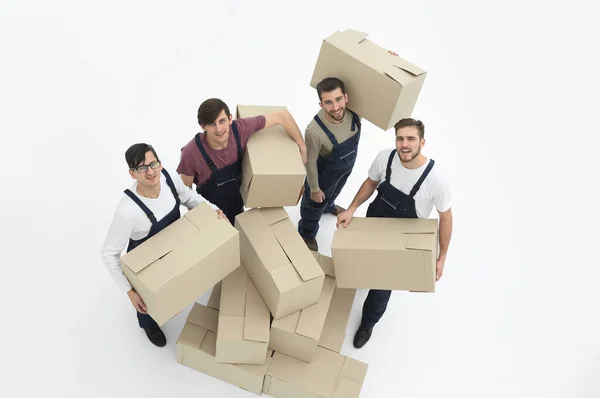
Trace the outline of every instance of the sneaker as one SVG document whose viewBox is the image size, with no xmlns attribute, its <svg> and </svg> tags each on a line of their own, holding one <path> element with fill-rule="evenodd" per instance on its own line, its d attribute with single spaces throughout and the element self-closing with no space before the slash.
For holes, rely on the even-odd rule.
<svg viewBox="0 0 600 398">
<path fill-rule="evenodd" d="M 303 239 L 310 250 L 314 251 L 318 251 L 318 245 L 316 239 L 312 238 L 304 238 L 303 236 Z"/>
<path fill-rule="evenodd" d="M 145 328 L 143 328 L 148 338 L 155 346 L 160 347 L 164 347 L 166 344 L 166 337 L 158 325 L 154 324 Z"/>
<path fill-rule="evenodd" d="M 354 347 L 358 349 L 362 348 L 369 340 L 371 336 L 373 328 L 366 329 L 361 326 L 357 331 L 354 338 L 353 343 Z"/>
<path fill-rule="evenodd" d="M 334 205 L 334 209 L 330 212 L 328 213 L 336 216 L 345 211 L 347 210 L 342 207 L 337 205 Z"/>
</svg>

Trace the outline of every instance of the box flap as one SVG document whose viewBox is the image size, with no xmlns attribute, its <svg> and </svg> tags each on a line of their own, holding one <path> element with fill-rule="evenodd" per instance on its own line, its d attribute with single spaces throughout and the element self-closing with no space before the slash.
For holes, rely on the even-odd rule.
<svg viewBox="0 0 600 398">
<path fill-rule="evenodd" d="M 199 348 L 207 332 L 207 329 L 189 322 L 186 322 L 176 342 L 195 348 Z"/>
<path fill-rule="evenodd" d="M 306 281 L 325 275 L 323 271 L 295 228 L 290 220 L 286 219 L 271 225 L 271 230 L 293 265 L 303 280 Z"/>
<path fill-rule="evenodd" d="M 344 45 L 347 43 L 359 43 L 368 37 L 368 33 L 362 32 L 352 29 L 347 29 L 342 32 L 338 31 L 332 34 L 324 40 L 324 41 L 336 46 Z"/>
<path fill-rule="evenodd" d="M 435 233 L 437 230 L 438 220 L 434 219 L 414 218 L 381 218 L 367 217 L 354 217 L 351 224 L 344 228 L 340 228 L 335 232 L 344 231 L 354 231 L 375 232 L 379 232 L 383 234 L 396 233 L 396 234 L 409 233 Z"/>
<path fill-rule="evenodd" d="M 390 54 L 390 56 L 394 57 L 394 64 L 387 65 L 383 73 L 388 76 L 397 82 L 401 84 L 406 84 L 416 77 L 421 75 L 426 72 L 420 68 L 401 58 L 394 56 Z"/>
<path fill-rule="evenodd" d="M 296 329 L 296 333 L 318 341 L 320 338 L 325 322 L 333 293 L 335 282 L 334 278 L 327 276 L 324 281 L 320 297 L 318 302 L 312 305 L 302 309 L 299 321 Z"/>
<path fill-rule="evenodd" d="M 205 306 L 197 303 L 195 303 L 186 320 L 188 322 L 204 328 L 216 333 L 217 329 L 218 321 L 218 316 L 219 314 L 217 310 Z"/>
<path fill-rule="evenodd" d="M 221 317 L 226 316 L 237 317 L 241 318 L 245 316 L 247 282 L 248 278 L 245 268 L 243 266 L 239 267 L 222 280 L 221 284 L 222 286 L 220 304 L 219 308 Z"/>
<path fill-rule="evenodd" d="M 287 331 L 285 332 L 295 333 L 302 311 L 299 310 L 280 318 L 273 320 L 271 327 L 271 329 L 277 329 Z"/>
<path fill-rule="evenodd" d="M 286 265 L 272 270 L 270 270 L 270 274 L 280 293 L 286 292 L 298 286 L 304 282 L 292 264 L 288 262 Z"/>
<path fill-rule="evenodd" d="M 288 214 L 283 207 L 273 207 L 271 208 L 261 208 L 259 211 L 266 223 L 270 226 L 278 222 L 289 218 Z"/>
<path fill-rule="evenodd" d="M 228 223 L 228 220 L 224 219 L 219 219 L 216 211 L 211 208 L 206 202 L 202 202 L 194 208 L 185 213 L 184 217 L 188 219 L 198 230 L 205 228 L 211 228 L 214 222 L 224 222 Z"/>
<path fill-rule="evenodd" d="M 366 375 L 368 368 L 367 364 L 350 357 L 345 357 L 343 367 L 341 372 L 341 376 L 347 379 L 357 383 L 362 384 Z"/>
<path fill-rule="evenodd" d="M 268 342 L 270 335 L 270 312 L 256 287 L 249 277 L 246 293 L 246 301 L 244 331 L 244 340 L 264 342 Z"/>
<path fill-rule="evenodd" d="M 131 251 L 121 257 L 121 263 L 135 273 L 137 273 L 169 253 L 180 244 L 181 240 L 191 236 L 198 230 L 187 218 L 182 217 L 169 225 L 169 227 L 161 231 Z"/>
<path fill-rule="evenodd" d="M 217 341 L 242 341 L 244 332 L 244 317 L 226 316 L 221 313 L 220 312 L 218 320 L 218 324 Z"/>
<path fill-rule="evenodd" d="M 330 276 L 335 277 L 335 270 L 333 264 L 333 259 L 330 257 L 311 250 L 311 252 L 321 267 L 325 274 Z"/>
<path fill-rule="evenodd" d="M 435 235 L 431 234 L 409 234 L 407 239 L 406 248 L 407 249 L 433 251 L 436 243 L 435 239 Z"/>
</svg>

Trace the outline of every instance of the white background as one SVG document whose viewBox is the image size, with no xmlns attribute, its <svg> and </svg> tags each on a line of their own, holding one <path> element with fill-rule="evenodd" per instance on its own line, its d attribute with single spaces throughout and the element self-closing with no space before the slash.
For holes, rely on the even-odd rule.
<svg viewBox="0 0 600 398">
<path fill-rule="evenodd" d="M 176 170 L 180 148 L 197 132 L 196 109 L 205 98 L 221 97 L 234 109 L 236 104 L 287 105 L 302 131 L 318 109 L 316 92 L 308 85 L 323 37 L 351 27 L 369 33 L 369 38 L 429 72 L 413 115 L 426 123 L 426 153 L 446 169 L 452 184 L 454 231 L 444 274 L 435 294 L 394 293 L 387 311 L 366 347 L 356 351 L 351 344 L 366 291 L 358 292 L 342 353 L 370 364 L 360 397 L 600 397 L 600 304 L 598 246 L 597 167 L 592 159 L 598 149 L 598 107 L 597 12 L 577 2 L 375 1 L 190 1 L 82 2 L 84 1 L 0 1 L 0 146 L 3 175 L 1 201 L 2 301 L 2 396 L 110 397 L 249 397 L 254 395 L 176 363 L 175 342 L 189 308 L 165 326 L 169 346 L 161 349 L 152 346 L 138 326 L 128 298 L 117 289 L 98 254 L 118 199 L 131 181 L 123 155 L 128 146 L 139 141 L 154 144 L 167 169 Z M 393 135 L 365 122 L 358 161 L 338 203 L 347 207 L 378 151 L 394 145 Z M 326 215 L 318 239 L 323 253 L 329 254 L 335 218 Z M 294 222 L 298 220 L 298 208 L 288 208 Z"/>
</svg>

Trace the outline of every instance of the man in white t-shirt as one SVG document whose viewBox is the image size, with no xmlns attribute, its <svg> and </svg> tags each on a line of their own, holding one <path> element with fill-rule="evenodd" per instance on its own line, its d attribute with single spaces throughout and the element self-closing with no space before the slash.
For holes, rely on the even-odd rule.
<svg viewBox="0 0 600 398">
<path fill-rule="evenodd" d="M 368 172 L 368 177 L 360 188 L 347 211 L 338 215 L 337 227 L 341 224 L 345 227 L 350 223 L 357 208 L 373 195 L 377 188 L 378 194 L 374 201 L 369 204 L 366 217 L 408 218 L 428 218 L 434 206 L 439 214 L 439 253 L 436 265 L 436 281 L 441 278 L 452 231 L 451 195 L 448 182 L 434 160 L 426 158 L 420 151 L 425 144 L 423 122 L 406 117 L 395 124 L 396 139 L 396 148 L 384 150 L 379 153 Z M 383 315 L 392 291 L 371 289 L 364 303 L 361 322 L 353 341 L 355 347 L 360 348 L 366 344 L 371 336 L 373 328 Z"/>
<path fill-rule="evenodd" d="M 124 249 L 130 251 L 181 217 L 179 205 L 183 205 L 189 210 L 206 200 L 184 184 L 179 174 L 175 173 L 171 176 L 163 167 L 154 149 L 149 144 L 139 143 L 131 146 L 126 152 L 125 156 L 130 176 L 136 181 L 127 189 L 116 210 L 101 251 L 101 256 L 106 267 L 121 290 L 126 293 L 136 311 L 139 325 L 145 332 L 150 341 L 155 345 L 161 347 L 166 345 L 166 337 L 158 325 L 146 311 L 144 302 L 123 273 L 120 264 L 120 256 Z M 225 217 L 222 211 L 210 204 L 219 214 L 220 218 Z"/>
</svg>

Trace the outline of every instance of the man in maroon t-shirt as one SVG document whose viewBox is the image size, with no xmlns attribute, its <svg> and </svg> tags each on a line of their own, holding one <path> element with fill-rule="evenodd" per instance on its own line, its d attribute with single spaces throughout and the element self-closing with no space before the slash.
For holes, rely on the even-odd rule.
<svg viewBox="0 0 600 398">
<path fill-rule="evenodd" d="M 283 126 L 290 136 L 298 145 L 303 163 L 306 164 L 306 146 L 302 135 L 292 115 L 286 110 L 253 117 L 243 118 L 234 120 L 227 105 L 221 99 L 211 98 L 201 104 L 198 111 L 198 122 L 204 133 L 197 133 L 194 138 L 188 142 L 182 150 L 180 161 L 177 171 L 186 185 L 192 188 L 192 183 L 196 184 L 197 192 L 221 209 L 233 225 L 236 215 L 244 211 L 244 204 L 240 193 L 241 181 L 241 164 L 243 151 L 250 137 L 257 131 L 277 125 Z"/>
</svg>

